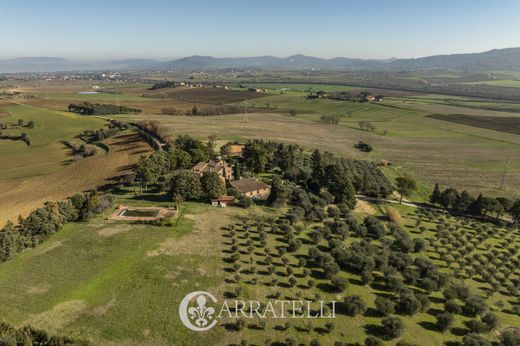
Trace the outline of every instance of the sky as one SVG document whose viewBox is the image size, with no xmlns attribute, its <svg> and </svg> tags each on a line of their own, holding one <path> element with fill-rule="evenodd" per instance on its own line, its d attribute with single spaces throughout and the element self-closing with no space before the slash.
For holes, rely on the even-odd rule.
<svg viewBox="0 0 520 346">
<path fill-rule="evenodd" d="M 171 59 L 194 55 L 208 55 L 218 57 L 236 57 L 270 55 L 285 57 L 295 54 L 303 54 L 326 58 L 341 56 L 345 57 L 383 59 L 392 57 L 405 58 L 442 54 L 479 52 L 497 48 L 520 47 L 520 0 L 373 0 L 369 1 L 331 0 L 117 0 L 0 0 L 0 59 L 19 57 L 51 56 L 80 60 L 100 60 L 130 58 Z"/>
</svg>

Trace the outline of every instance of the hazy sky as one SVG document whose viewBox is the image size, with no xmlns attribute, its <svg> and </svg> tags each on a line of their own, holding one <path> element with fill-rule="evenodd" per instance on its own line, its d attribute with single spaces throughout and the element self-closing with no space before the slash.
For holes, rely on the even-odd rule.
<svg viewBox="0 0 520 346">
<path fill-rule="evenodd" d="M 27 56 L 56 56 L 84 60 L 140 57 L 149 58 L 176 58 L 195 54 L 222 57 L 272 55 L 284 57 L 298 53 L 328 58 L 338 56 L 366 58 L 413 57 L 439 54 L 486 51 L 490 49 L 520 46 L 520 0 L 374 0 L 369 1 L 313 0 L 169 0 L 0 0 L 0 58 Z"/>
</svg>

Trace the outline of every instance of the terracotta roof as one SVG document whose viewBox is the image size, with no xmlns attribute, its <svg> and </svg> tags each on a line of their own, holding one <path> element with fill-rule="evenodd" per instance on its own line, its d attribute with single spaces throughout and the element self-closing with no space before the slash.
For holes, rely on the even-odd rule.
<svg viewBox="0 0 520 346">
<path fill-rule="evenodd" d="M 196 164 L 193 168 L 193 170 L 199 171 L 203 169 L 207 166 L 207 163 L 203 162 L 200 162 Z"/>
<path fill-rule="evenodd" d="M 195 165 L 191 170 L 198 171 L 212 172 L 216 172 L 218 173 L 222 168 L 227 167 L 231 167 L 224 161 L 215 161 L 211 160 L 208 162 L 200 162 Z"/>
<path fill-rule="evenodd" d="M 249 178 L 247 179 L 236 180 L 231 182 L 230 181 L 231 186 L 235 188 L 238 192 L 243 193 L 266 189 L 270 187 L 266 184 L 254 178 Z"/>
</svg>

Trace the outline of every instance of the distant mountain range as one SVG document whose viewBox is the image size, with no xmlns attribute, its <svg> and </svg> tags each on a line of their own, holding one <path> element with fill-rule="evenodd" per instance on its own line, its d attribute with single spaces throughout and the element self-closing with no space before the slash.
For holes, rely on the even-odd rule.
<svg viewBox="0 0 520 346">
<path fill-rule="evenodd" d="M 488 71 L 497 70 L 520 71 L 520 48 L 497 49 L 479 53 L 444 55 L 439 55 L 413 59 L 391 59 L 381 60 L 359 59 L 340 57 L 329 59 L 318 58 L 299 54 L 284 58 L 269 56 L 234 58 L 217 58 L 209 56 L 192 56 L 174 60 L 164 61 L 149 59 L 130 59 L 94 62 L 82 62 L 53 57 L 29 57 L 0 60 L 0 73 L 27 72 L 75 71 L 98 70 L 201 70 L 231 68 L 255 68 L 271 70 L 306 70 L 310 69 L 331 70 L 374 70 L 405 71 L 439 69 L 447 69 L 477 71 Z"/>
</svg>

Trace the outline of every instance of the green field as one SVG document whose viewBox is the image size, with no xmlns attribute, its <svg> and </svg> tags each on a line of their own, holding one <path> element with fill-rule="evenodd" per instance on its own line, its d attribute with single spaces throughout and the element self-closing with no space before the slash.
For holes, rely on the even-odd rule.
<svg viewBox="0 0 520 346">
<path fill-rule="evenodd" d="M 95 344 L 132 345 L 185 345 L 204 344 L 219 345 L 238 344 L 243 340 L 262 344 L 267 338 L 274 342 L 283 342 L 289 334 L 306 344 L 317 337 L 326 346 L 336 341 L 362 342 L 367 335 L 379 336 L 380 315 L 375 311 L 374 298 L 389 294 L 378 282 L 381 274 L 376 272 L 374 284 L 363 285 L 358 274 L 346 270 L 339 273 L 351 282 L 345 292 L 337 293 L 330 290 L 329 281 L 314 267 L 309 277 L 302 277 L 298 258 L 306 256 L 311 243 L 308 236 L 310 230 L 322 224 L 312 222 L 298 237 L 305 243 L 298 251 L 287 253 L 288 265 L 293 268 L 296 285 L 287 285 L 286 266 L 278 255 L 273 255 L 274 274 L 266 274 L 265 249 L 258 241 L 257 218 L 262 215 L 279 216 L 281 211 L 256 208 L 252 211 L 235 208 L 221 209 L 198 203 L 186 203 L 181 206 L 181 213 L 173 227 L 143 225 L 104 220 L 110 211 L 87 223 L 70 224 L 36 248 L 25 252 L 14 259 L 0 265 L 0 316 L 14 325 L 29 324 L 56 333 L 87 339 Z M 258 320 L 251 320 L 242 331 L 231 330 L 235 321 L 226 320 L 207 333 L 193 333 L 181 324 L 177 312 L 178 304 L 185 294 L 198 289 L 211 292 L 221 299 L 238 286 L 242 287 L 241 299 L 265 299 L 278 291 L 284 299 L 309 299 L 319 292 L 321 299 L 341 301 L 346 295 L 358 295 L 366 302 L 368 309 L 364 315 L 353 317 L 339 311 L 333 332 L 324 332 L 326 320 L 312 321 L 311 331 L 305 331 L 309 324 L 300 320 L 294 320 L 287 331 L 283 328 L 285 320 L 269 320 L 263 328 L 257 329 Z M 435 326 L 435 314 L 444 309 L 443 295 L 436 291 L 430 296 L 431 304 L 428 310 L 411 316 L 397 314 L 405 323 L 405 332 L 400 339 L 422 345 L 426 339 L 430 345 L 459 341 L 469 317 L 458 314 L 451 332 L 439 333 Z M 397 206 L 404 217 L 404 229 L 412 238 L 437 238 L 436 226 L 444 221 L 416 215 L 413 207 Z M 500 328 L 517 325 L 519 319 L 509 312 L 511 297 L 501 290 L 487 298 L 491 309 L 500 319 Z M 520 243 L 518 235 L 500 230 L 477 247 L 476 253 L 483 253 L 487 243 L 502 252 L 501 234 L 506 233 L 511 245 Z M 118 203 L 134 206 L 168 206 L 168 201 L 155 195 L 147 201 L 123 195 L 116 198 Z M 238 239 L 241 269 L 238 283 L 226 259 L 230 255 L 231 239 Z M 467 278 L 463 270 L 460 275 L 475 294 L 487 297 L 488 285 Z M 273 233 L 268 228 L 265 248 L 273 250 L 286 245 L 280 233 Z M 423 255 L 430 257 L 446 272 L 453 273 L 454 265 L 449 268 L 438 257 L 438 251 L 430 247 Z M 254 253 L 248 254 L 246 239 L 253 239 Z M 353 234 L 344 241 L 346 245 L 360 240 Z M 416 219 L 421 219 L 424 230 L 420 232 L 416 226 Z M 309 289 L 306 282 L 311 278 L 315 280 L 315 286 Z M 384 206 L 373 205 L 377 214 L 384 211 Z M 496 340 L 493 333 L 483 333 L 487 339 Z M 474 233 L 470 225 L 463 227 L 464 232 Z M 235 236 L 227 229 L 230 224 L 234 224 Z M 456 219 L 448 219 L 448 225 L 456 225 Z M 326 240 L 317 244 L 325 250 Z M 254 266 L 259 270 L 253 274 L 249 270 Z M 278 283 L 272 286 L 271 281 L 276 278 Z M 517 269 L 511 278 L 520 275 Z M 249 224 L 247 233 L 243 226 Z"/>
<path fill-rule="evenodd" d="M 496 80 L 477 82 L 469 82 L 463 84 L 480 85 L 486 85 L 504 87 L 520 88 L 520 80 L 519 80 L 513 79 L 515 80 Z"/>
<path fill-rule="evenodd" d="M 58 169 L 67 161 L 71 159 L 69 152 L 61 142 L 71 140 L 86 129 L 96 130 L 103 127 L 107 123 L 103 120 L 91 117 L 82 117 L 71 113 L 57 111 L 43 108 L 21 105 L 1 107 L 3 111 L 8 115 L 0 118 L 1 123 L 15 124 L 20 118 L 26 122 L 34 121 L 35 127 L 31 129 L 26 127 L 3 130 L 4 134 L 18 135 L 22 132 L 26 133 L 31 142 L 30 147 L 20 141 L 0 140 L 0 155 L 3 160 L 0 170 L 0 181 L 4 182 L 9 179 L 24 178 L 45 174 Z"/>
</svg>

